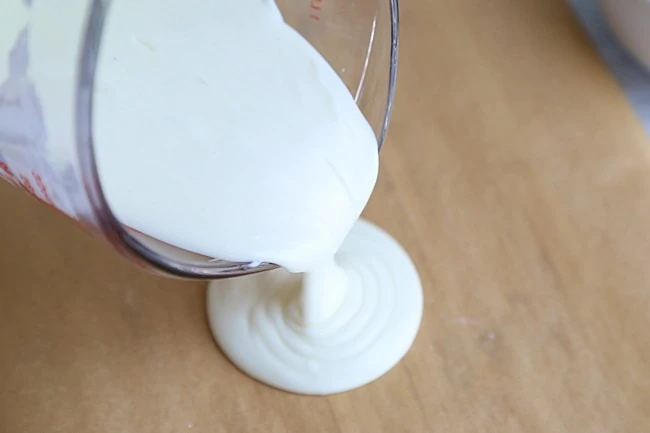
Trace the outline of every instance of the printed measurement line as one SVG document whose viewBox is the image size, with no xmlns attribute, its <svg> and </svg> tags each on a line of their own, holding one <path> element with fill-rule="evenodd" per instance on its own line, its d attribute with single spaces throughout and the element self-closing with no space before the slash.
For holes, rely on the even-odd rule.
<svg viewBox="0 0 650 433">
<path fill-rule="evenodd" d="M 311 10 L 310 17 L 311 19 L 316 21 L 320 21 L 320 15 L 322 8 L 322 4 L 324 0 L 310 0 L 310 12 Z"/>
</svg>

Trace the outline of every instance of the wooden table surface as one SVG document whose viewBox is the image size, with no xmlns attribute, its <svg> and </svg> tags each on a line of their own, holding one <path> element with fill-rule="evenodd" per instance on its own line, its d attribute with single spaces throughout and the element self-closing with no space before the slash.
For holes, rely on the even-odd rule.
<svg viewBox="0 0 650 433">
<path fill-rule="evenodd" d="M 650 430 L 650 143 L 615 83 L 562 0 L 402 0 L 402 65 L 396 109 L 388 143 L 382 152 L 382 177 L 366 214 L 404 243 L 420 270 L 425 290 L 424 322 L 412 350 L 394 370 L 373 384 L 349 393 L 321 398 L 295 396 L 262 386 L 237 371 L 214 346 L 204 314 L 204 284 L 161 279 L 136 270 L 102 245 L 24 194 L 3 185 L 0 189 L 3 213 L 0 225 L 0 425 L 1 433 L 84 432 L 310 432 L 496 432 L 623 432 L 642 433 Z"/>
</svg>

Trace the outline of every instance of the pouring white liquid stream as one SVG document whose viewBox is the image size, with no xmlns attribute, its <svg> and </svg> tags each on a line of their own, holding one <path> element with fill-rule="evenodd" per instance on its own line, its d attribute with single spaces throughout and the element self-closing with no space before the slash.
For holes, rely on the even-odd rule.
<svg viewBox="0 0 650 433">
<path fill-rule="evenodd" d="M 355 223 L 369 199 L 378 174 L 377 139 L 342 81 L 315 49 L 283 21 L 273 2 L 264 0 L 114 1 L 106 25 L 98 66 L 94 119 L 99 170 L 109 203 L 121 222 L 160 240 L 197 253 L 228 260 L 271 262 L 293 272 L 309 272 L 304 276 L 290 274 L 284 270 L 213 283 L 209 291 L 208 308 L 212 331 L 225 353 L 244 371 L 273 386 L 300 393 L 319 394 L 343 391 L 367 383 L 390 369 L 409 349 L 418 327 L 422 308 L 421 289 L 416 270 L 402 249 L 380 230 L 365 223 Z"/>
</svg>

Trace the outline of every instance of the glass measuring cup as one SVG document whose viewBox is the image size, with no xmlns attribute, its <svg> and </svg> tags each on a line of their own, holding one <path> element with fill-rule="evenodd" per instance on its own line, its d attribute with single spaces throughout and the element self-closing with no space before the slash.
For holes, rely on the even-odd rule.
<svg viewBox="0 0 650 433">
<path fill-rule="evenodd" d="M 111 10 L 112 0 L 3 0 L 3 13 L 0 17 L 0 177 L 25 190 L 104 239 L 128 259 L 150 270 L 179 277 L 212 279 L 236 276 L 271 269 L 275 265 L 260 263 L 234 263 L 198 255 L 169 245 L 123 226 L 112 213 L 102 191 L 94 156 L 92 118 L 94 81 L 104 22 Z M 398 0 L 277 0 L 286 21 L 318 49 L 340 75 L 374 129 L 380 147 L 383 143 L 392 107 L 398 51 Z"/>
</svg>

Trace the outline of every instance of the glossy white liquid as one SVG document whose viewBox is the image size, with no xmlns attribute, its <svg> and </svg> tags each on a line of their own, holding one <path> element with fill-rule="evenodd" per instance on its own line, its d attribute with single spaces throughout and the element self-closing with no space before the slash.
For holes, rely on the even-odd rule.
<svg viewBox="0 0 650 433">
<path fill-rule="evenodd" d="M 334 254 L 367 202 L 377 178 L 378 160 L 376 137 L 342 81 L 315 49 L 282 20 L 273 2 L 262 0 L 116 0 L 111 5 L 101 47 L 95 91 L 94 127 L 99 171 L 109 203 L 120 220 L 132 228 L 187 250 L 225 260 L 276 263 L 292 271 L 305 271 Z"/>
<path fill-rule="evenodd" d="M 407 254 L 389 235 L 370 223 L 359 220 L 333 259 L 345 283 L 338 277 L 331 278 L 331 270 L 316 269 L 317 279 L 310 274 L 293 274 L 280 270 L 211 283 L 208 294 L 208 315 L 212 332 L 223 351 L 239 368 L 260 381 L 280 389 L 300 394 L 323 395 L 347 391 L 369 383 L 390 370 L 408 351 L 417 333 L 422 315 L 422 290 L 417 271 Z M 314 288 L 309 284 L 317 284 L 317 294 L 310 302 L 328 300 L 328 289 L 337 292 L 335 299 L 341 300 L 337 308 L 329 311 L 329 317 L 319 316 L 317 321 L 310 322 L 303 308 L 304 292 Z M 338 294 L 343 289 L 344 297 Z"/>
<path fill-rule="evenodd" d="M 280 389 L 311 394 L 338 392 L 364 384 L 389 370 L 404 354 L 414 339 L 421 313 L 421 289 L 416 270 L 402 249 L 381 231 L 363 223 L 355 225 L 374 188 L 378 170 L 377 139 L 342 81 L 316 50 L 284 22 L 272 2 L 265 0 L 216 1 L 212 0 L 117 0 L 112 4 L 99 61 L 94 115 L 98 165 L 109 203 L 122 222 L 150 236 L 191 251 L 225 260 L 273 262 L 293 272 L 308 272 L 302 276 L 282 271 L 214 283 L 210 289 L 208 312 L 214 336 L 233 362 L 251 375 Z"/>
</svg>

